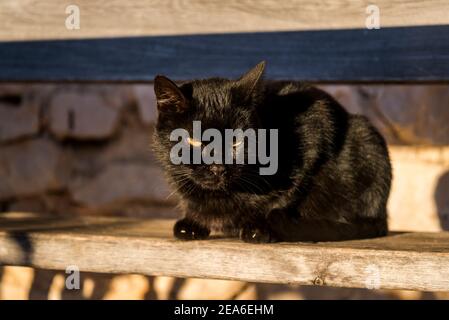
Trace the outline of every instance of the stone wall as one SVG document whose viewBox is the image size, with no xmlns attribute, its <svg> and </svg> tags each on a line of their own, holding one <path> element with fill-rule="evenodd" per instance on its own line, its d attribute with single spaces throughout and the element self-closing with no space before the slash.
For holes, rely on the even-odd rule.
<svg viewBox="0 0 449 320">
<path fill-rule="evenodd" d="M 151 88 L 138 86 L 108 86 L 104 85 L 86 86 L 69 85 L 65 86 L 42 85 L 38 86 L 1 86 L 0 91 L 0 184 L 0 200 L 2 211 L 38 211 L 62 215 L 80 214 L 123 215 L 150 215 L 155 212 L 173 216 L 172 202 L 166 200 L 169 191 L 160 169 L 155 162 L 151 149 L 151 139 L 155 114 Z M 160 210 L 151 210 L 154 206 Z"/>
<path fill-rule="evenodd" d="M 0 211 L 25 211 L 49 213 L 56 215 L 113 215 L 174 218 L 178 216 L 168 187 L 151 151 L 151 137 L 156 116 L 154 95 L 151 85 L 7 85 L 0 85 Z M 428 230 L 435 231 L 449 228 L 449 86 L 438 85 L 426 86 L 340 86 L 321 86 L 333 95 L 352 112 L 367 115 L 388 140 L 394 168 L 394 183 L 389 205 L 391 230 Z M 241 282 L 157 277 L 97 275 L 87 274 L 83 282 L 83 290 L 74 294 L 63 290 L 60 273 L 26 268 L 0 268 L 0 298 L 11 298 L 156 298 L 368 298 L 447 297 L 421 293 L 315 288 L 249 284 Z"/>
</svg>

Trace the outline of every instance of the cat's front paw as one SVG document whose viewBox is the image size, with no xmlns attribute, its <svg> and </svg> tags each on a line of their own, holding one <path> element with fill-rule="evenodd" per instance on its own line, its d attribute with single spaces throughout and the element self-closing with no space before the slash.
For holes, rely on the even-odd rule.
<svg viewBox="0 0 449 320">
<path fill-rule="evenodd" d="M 191 220 L 185 218 L 177 221 L 174 227 L 174 236 L 179 239 L 184 240 L 199 240 L 206 239 L 210 233 L 210 229 L 206 228 Z"/>
<path fill-rule="evenodd" d="M 276 242 L 276 241 L 269 230 L 270 229 L 253 226 L 246 226 L 241 229 L 240 234 L 240 239 L 244 241 L 244 242 L 253 243 L 265 243 Z"/>
</svg>

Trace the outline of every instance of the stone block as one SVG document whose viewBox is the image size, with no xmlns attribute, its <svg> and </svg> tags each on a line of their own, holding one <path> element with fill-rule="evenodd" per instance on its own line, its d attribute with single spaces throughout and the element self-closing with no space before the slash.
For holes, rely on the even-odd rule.
<svg viewBox="0 0 449 320">
<path fill-rule="evenodd" d="M 42 138 L 41 139 L 29 140 L 14 144 L 0 147 L 0 186 L 0 200 L 20 197 L 43 193 L 52 190 L 58 190 L 63 188 L 69 171 L 69 165 L 58 146 L 50 141 Z"/>
<path fill-rule="evenodd" d="M 109 206 L 132 202 L 155 202 L 159 203 L 164 202 L 169 194 L 169 188 L 165 180 L 161 168 L 141 164 L 129 163 L 118 163 L 107 166 L 104 170 L 94 177 L 87 179 L 80 178 L 69 187 L 74 200 L 85 206 L 89 206 L 93 208 L 105 206 Z"/>
<path fill-rule="evenodd" d="M 156 97 L 154 91 L 153 85 L 135 85 L 134 90 L 136 102 L 141 120 L 145 125 L 152 125 L 156 123 L 157 117 L 157 112 Z"/>
<path fill-rule="evenodd" d="M 87 92 L 83 94 L 75 92 L 61 92 L 54 95 L 50 102 L 49 111 L 49 126 L 50 130 L 57 138 L 62 139 L 70 138 L 80 140 L 97 140 L 106 139 L 112 136 L 117 130 L 120 118 L 120 113 L 118 109 L 112 106 L 99 94 L 92 92 Z"/>
<path fill-rule="evenodd" d="M 39 111 L 39 105 L 36 99 L 20 96 L 22 95 L 13 95 L 18 98 L 4 101 L 0 100 L 0 142 L 8 142 L 26 137 L 32 136 L 38 133 L 40 128 Z"/>
</svg>

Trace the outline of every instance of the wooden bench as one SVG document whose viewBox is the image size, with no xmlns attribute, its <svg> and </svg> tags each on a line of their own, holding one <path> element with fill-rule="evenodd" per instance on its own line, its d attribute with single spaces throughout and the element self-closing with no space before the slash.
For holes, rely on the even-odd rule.
<svg viewBox="0 0 449 320">
<path fill-rule="evenodd" d="M 329 8 L 310 0 L 305 0 L 299 5 L 289 1 L 265 1 L 263 5 L 237 2 L 228 5 L 193 0 L 187 5 L 174 1 L 156 6 L 141 0 L 110 4 L 105 1 L 78 0 L 81 16 L 81 30 L 68 30 L 64 27 L 65 7 L 57 0 L 38 1 L 30 9 L 26 0 L 5 0 L 0 3 L 0 81 L 9 82 L 147 82 L 161 73 L 179 80 L 211 76 L 235 77 L 252 65 L 263 59 L 268 61 L 267 78 L 292 79 L 323 83 L 449 83 L 449 2 L 436 0 L 407 2 L 386 0 L 375 1 L 381 12 L 381 30 L 366 30 L 365 25 L 367 3 L 342 0 L 329 1 Z M 349 287 L 405 289 L 433 291 L 449 291 L 449 233 L 396 233 L 377 239 L 331 243 L 286 243 L 255 245 L 217 236 L 210 240 L 186 242 L 175 240 L 170 233 L 174 221 L 115 218 L 60 218 L 11 213 L 0 215 L 0 264 L 64 270 L 68 265 L 76 265 L 83 271 L 244 280 L 255 282 L 288 283 Z"/>
<path fill-rule="evenodd" d="M 313 244 L 309 243 L 248 244 L 235 239 L 227 239 L 216 236 L 206 241 L 180 241 L 173 238 L 171 231 L 174 221 L 95 217 L 66 219 L 19 214 L 10 214 L 0 218 L 0 263 L 10 265 L 31 266 L 40 268 L 65 270 L 68 266 L 75 265 L 82 271 L 117 273 L 137 273 L 141 274 L 241 280 L 253 282 L 282 283 L 367 288 L 407 289 L 433 291 L 449 291 L 449 233 L 394 233 L 387 237 L 367 240 Z"/>
</svg>

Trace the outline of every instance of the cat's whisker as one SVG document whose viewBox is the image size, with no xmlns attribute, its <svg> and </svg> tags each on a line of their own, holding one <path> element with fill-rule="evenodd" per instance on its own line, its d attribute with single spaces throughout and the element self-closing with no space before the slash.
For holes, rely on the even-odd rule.
<svg viewBox="0 0 449 320">
<path fill-rule="evenodd" d="M 247 188 L 246 190 L 255 195 L 257 194 L 257 190 L 253 190 L 253 189 L 249 187 L 251 186 L 255 186 L 255 185 L 251 183 L 246 179 L 243 177 L 241 177 L 241 181 L 247 184 L 250 184 L 246 186 Z"/>
<path fill-rule="evenodd" d="M 259 186 L 251 181 L 252 180 L 245 178 L 247 177 L 242 177 L 242 180 L 254 187 L 257 189 L 255 190 L 263 193 L 264 190 Z"/>
<path fill-rule="evenodd" d="M 172 196 L 177 192 L 180 192 L 182 188 L 188 184 L 190 180 L 188 176 L 185 176 L 178 180 L 175 180 L 176 183 L 181 184 L 171 192 L 166 198 L 166 200 L 170 198 Z"/>
<path fill-rule="evenodd" d="M 247 176 L 253 177 L 259 179 L 263 182 L 264 182 L 266 186 L 270 189 L 272 189 L 272 187 L 270 183 L 262 176 L 260 174 L 250 173 L 246 175 L 249 175 Z"/>
</svg>

